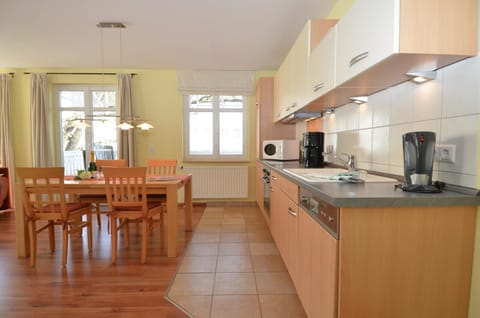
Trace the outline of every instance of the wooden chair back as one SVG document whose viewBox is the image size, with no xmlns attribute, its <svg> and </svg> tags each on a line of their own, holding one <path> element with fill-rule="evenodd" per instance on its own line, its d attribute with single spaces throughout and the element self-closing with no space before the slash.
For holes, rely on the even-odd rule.
<svg viewBox="0 0 480 318">
<path fill-rule="evenodd" d="M 147 162 L 147 175 L 150 176 L 163 176 L 176 175 L 177 164 L 177 160 L 175 159 L 162 160 L 160 159 L 149 159 Z"/>
<path fill-rule="evenodd" d="M 17 168 L 17 173 L 20 187 L 23 191 L 23 204 L 27 218 L 31 218 L 47 220 L 63 220 L 67 219 L 66 198 L 64 186 L 64 167 L 51 167 L 49 168 Z"/>
<path fill-rule="evenodd" d="M 126 160 L 124 159 L 118 159 L 114 160 L 96 160 L 96 162 L 97 168 L 104 167 L 126 167 Z"/>
<path fill-rule="evenodd" d="M 109 205 L 110 211 L 115 212 L 124 211 L 131 214 L 131 213 L 136 212 L 140 214 L 147 210 L 146 181 L 146 167 L 132 167 L 116 168 L 105 166 L 103 171 L 105 182 L 107 201 Z"/>
</svg>

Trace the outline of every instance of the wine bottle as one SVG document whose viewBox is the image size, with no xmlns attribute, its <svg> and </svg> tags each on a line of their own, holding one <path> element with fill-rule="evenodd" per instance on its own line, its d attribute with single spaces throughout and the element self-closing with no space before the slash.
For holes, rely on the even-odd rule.
<svg viewBox="0 0 480 318">
<path fill-rule="evenodd" d="M 89 161 L 88 172 L 89 170 L 92 174 L 93 176 L 96 173 L 97 169 L 97 167 L 95 161 L 94 150 L 90 151 L 90 163 Z"/>
</svg>

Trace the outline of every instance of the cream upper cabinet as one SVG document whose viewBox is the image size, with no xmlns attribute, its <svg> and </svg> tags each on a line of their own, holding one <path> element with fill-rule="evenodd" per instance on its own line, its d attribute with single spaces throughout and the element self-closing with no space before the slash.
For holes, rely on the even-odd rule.
<svg viewBox="0 0 480 318">
<path fill-rule="evenodd" d="M 308 69 L 307 102 L 309 102 L 328 92 L 334 88 L 335 84 L 335 62 L 336 58 L 335 54 L 336 48 L 336 26 L 330 28 L 319 44 L 312 50 L 308 60 L 309 64 Z"/>
<path fill-rule="evenodd" d="M 453 6 L 450 0 L 357 0 L 337 24 L 336 75 L 336 85 L 341 86 L 351 79 L 357 76 L 358 83 L 382 89 L 406 79 L 405 73 L 409 71 L 431 71 L 473 55 L 477 55 L 477 21 L 478 5 L 477 0 L 457 0 Z M 353 86 L 351 82 L 344 86 Z"/>
<path fill-rule="evenodd" d="M 275 77 L 275 105 L 274 120 L 277 121 L 294 112 L 305 105 L 307 73 L 307 64 L 310 36 L 310 21 L 308 21 L 283 62 L 280 67 Z"/>
<path fill-rule="evenodd" d="M 399 5 L 400 0 L 357 0 L 342 18 L 337 25 L 337 41 L 336 80 L 339 85 L 392 54 L 398 51 L 398 27 Z"/>
</svg>

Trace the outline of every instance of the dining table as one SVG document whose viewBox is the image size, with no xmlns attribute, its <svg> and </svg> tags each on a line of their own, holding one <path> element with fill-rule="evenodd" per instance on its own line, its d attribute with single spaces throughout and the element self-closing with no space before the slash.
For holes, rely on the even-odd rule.
<svg viewBox="0 0 480 318">
<path fill-rule="evenodd" d="M 166 207 L 167 211 L 166 216 L 167 220 L 166 224 L 167 238 L 167 257 L 178 257 L 177 249 L 178 223 L 179 204 L 178 201 L 178 191 L 183 188 L 184 190 L 184 203 L 185 231 L 192 231 L 192 215 L 193 211 L 192 198 L 192 174 L 181 174 L 183 175 L 161 176 L 151 176 L 147 177 L 146 184 L 147 194 L 162 194 L 166 195 Z M 28 231 L 24 213 L 23 203 L 23 191 L 17 183 L 16 187 L 15 212 L 16 228 L 17 250 L 17 256 L 22 257 L 29 257 L 28 235 Z M 65 192 L 76 195 L 91 194 L 105 194 L 105 184 L 103 178 L 90 179 L 84 180 L 76 180 L 72 178 L 66 178 L 64 182 L 65 188 Z"/>
</svg>

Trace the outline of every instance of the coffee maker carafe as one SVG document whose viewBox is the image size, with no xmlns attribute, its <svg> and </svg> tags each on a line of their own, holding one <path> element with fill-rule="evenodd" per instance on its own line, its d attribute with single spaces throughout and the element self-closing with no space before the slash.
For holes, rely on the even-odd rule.
<svg viewBox="0 0 480 318">
<path fill-rule="evenodd" d="M 416 192 L 431 193 L 440 192 L 440 190 L 432 184 L 432 176 L 435 148 L 436 136 L 434 132 L 422 131 L 412 132 L 407 133 L 402 136 L 403 146 L 404 168 L 404 184 L 402 188 L 404 191 L 411 192 Z"/>
<path fill-rule="evenodd" d="M 324 159 L 323 155 L 324 147 L 324 132 L 303 132 L 303 138 L 301 148 L 301 162 L 305 168 L 319 168 L 324 167 Z"/>
</svg>

